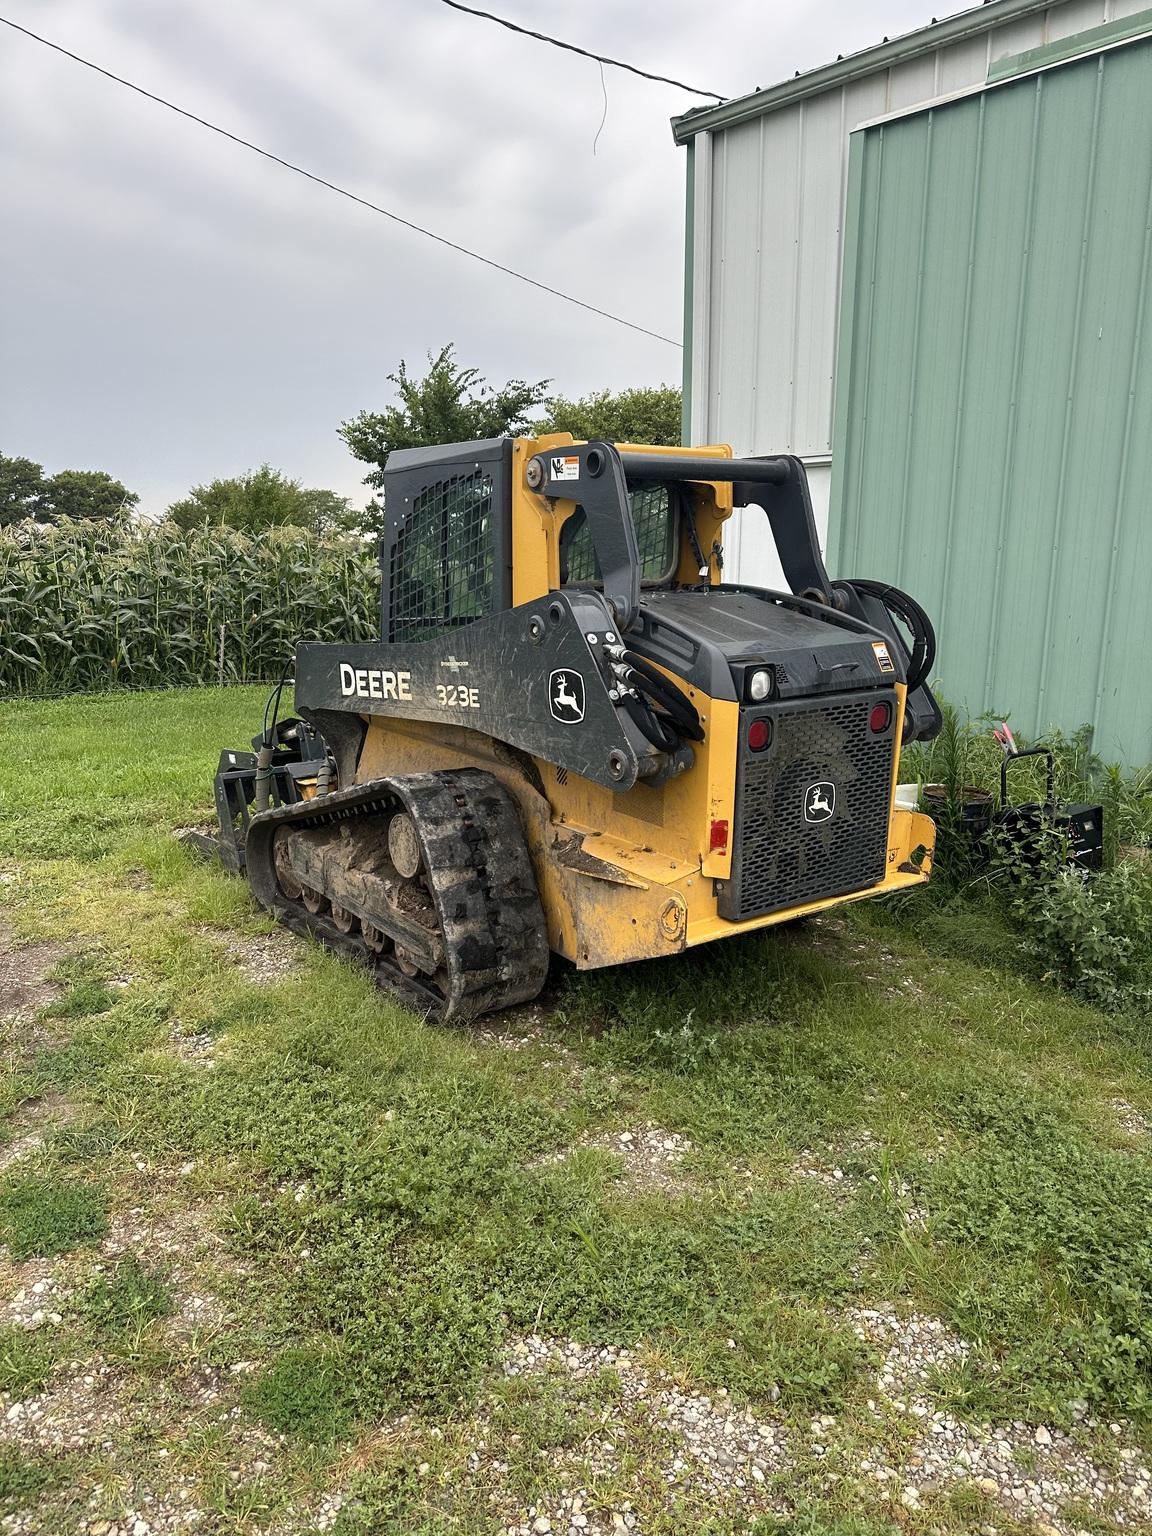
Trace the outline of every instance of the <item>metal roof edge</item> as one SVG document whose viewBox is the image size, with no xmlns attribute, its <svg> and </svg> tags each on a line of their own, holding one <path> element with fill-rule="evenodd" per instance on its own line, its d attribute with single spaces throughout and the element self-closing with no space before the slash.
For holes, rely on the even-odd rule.
<svg viewBox="0 0 1152 1536">
<path fill-rule="evenodd" d="M 779 108 L 797 100 L 924 53 L 945 43 L 960 41 L 1028 13 L 1049 8 L 1055 0 L 984 0 L 983 4 L 804 73 L 773 86 L 738 97 L 714 107 L 696 108 L 671 120 L 674 142 L 683 144 L 702 131 L 724 129 Z"/>
<path fill-rule="evenodd" d="M 926 101 L 891 110 L 861 122 L 850 130 L 850 141 L 870 130 L 924 114 L 1082 61 L 1087 58 L 1107 54 L 1152 39 L 1152 11 L 1142 11 L 1130 17 L 1076 34 L 1001 61 L 1006 68 L 1001 68 L 999 63 L 990 69 L 986 79 Z"/>
</svg>

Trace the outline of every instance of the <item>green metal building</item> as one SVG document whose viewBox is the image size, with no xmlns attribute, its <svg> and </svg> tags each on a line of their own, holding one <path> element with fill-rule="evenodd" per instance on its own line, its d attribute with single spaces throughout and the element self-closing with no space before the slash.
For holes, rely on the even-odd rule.
<svg viewBox="0 0 1152 1536">
<path fill-rule="evenodd" d="M 1152 295 L 1152 11 L 1142 11 L 992 58 L 981 83 L 891 112 L 849 130 L 832 396 L 827 554 L 831 573 L 882 576 L 915 593 L 938 622 L 940 691 L 972 712 L 1003 711 L 1026 733 L 1091 723 L 1098 752 L 1133 763 L 1152 762 Z M 760 439 L 756 452 L 787 446 Z"/>
</svg>

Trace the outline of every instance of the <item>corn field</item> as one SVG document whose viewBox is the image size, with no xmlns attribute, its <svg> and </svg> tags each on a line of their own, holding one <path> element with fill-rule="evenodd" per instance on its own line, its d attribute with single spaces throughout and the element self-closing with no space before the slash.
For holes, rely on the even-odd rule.
<svg viewBox="0 0 1152 1536">
<path fill-rule="evenodd" d="M 21 524 L 0 531 L 0 694 L 90 691 L 121 687 L 165 687 L 277 677 L 298 639 L 363 641 L 377 634 L 379 577 L 373 549 L 352 540 L 278 527 L 255 538 L 215 526 L 185 534 L 171 527 L 73 523 L 49 527 Z"/>
</svg>

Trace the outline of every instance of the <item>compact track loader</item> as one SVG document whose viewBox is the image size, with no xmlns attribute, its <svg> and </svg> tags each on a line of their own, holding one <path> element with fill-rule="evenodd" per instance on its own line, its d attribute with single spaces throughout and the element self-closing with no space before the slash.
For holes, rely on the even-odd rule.
<svg viewBox="0 0 1152 1536">
<path fill-rule="evenodd" d="M 901 743 L 936 734 L 940 715 L 926 683 L 935 647 L 928 618 L 908 595 L 873 581 L 830 581 L 819 551 L 804 467 L 796 457 L 734 459 L 726 447 L 676 450 L 550 437 L 499 439 L 393 453 L 386 468 L 380 641 L 367 644 L 299 644 L 295 657 L 295 719 L 267 720 L 251 752 L 224 751 L 215 784 L 222 858 L 248 878 L 259 902 L 291 927 L 364 959 L 381 983 L 440 1017 L 470 1017 L 531 999 L 542 989 L 552 951 L 585 969 L 665 955 L 928 880 L 935 832 L 929 818 L 894 804 Z M 769 521 L 789 591 L 772 591 L 723 581 L 723 528 L 734 507 L 759 508 Z"/>
</svg>

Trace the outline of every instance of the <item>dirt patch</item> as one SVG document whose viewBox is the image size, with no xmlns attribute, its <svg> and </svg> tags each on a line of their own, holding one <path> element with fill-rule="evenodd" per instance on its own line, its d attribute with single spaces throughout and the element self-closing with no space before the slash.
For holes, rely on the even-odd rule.
<svg viewBox="0 0 1152 1536">
<path fill-rule="evenodd" d="M 1146 1115 L 1126 1100 L 1117 1096 L 1108 1102 L 1121 1129 L 1126 1135 L 1135 1138 L 1146 1138 L 1152 1135 L 1152 1125 Z"/>
<path fill-rule="evenodd" d="M 130 1257 L 162 1281 L 172 1308 L 159 1324 L 169 1343 L 185 1348 L 199 1336 L 219 1334 L 234 1320 L 230 1304 L 218 1293 L 231 1291 L 249 1272 L 230 1251 L 212 1225 L 210 1212 L 196 1206 L 155 1212 L 139 1207 L 113 1214 L 108 1232 L 97 1251 L 84 1251 L 49 1259 L 35 1257 L 15 1262 L 0 1248 L 0 1321 L 30 1330 L 67 1323 L 78 1297 L 102 1277 L 112 1277 L 121 1261 Z"/>
<path fill-rule="evenodd" d="M 30 1449 L 62 1450 L 69 1451 L 94 1448 L 114 1449 L 118 1438 L 137 1422 L 144 1405 L 134 1405 L 132 1390 L 123 1377 L 106 1362 L 88 1361 L 73 1373 L 55 1380 L 50 1386 L 21 1400 L 12 1400 L 8 1394 L 0 1395 L 0 1439 Z"/>
<path fill-rule="evenodd" d="M 881 1191 L 902 1209 L 906 1225 L 922 1225 L 928 1220 L 928 1212 L 916 1199 L 912 1185 L 901 1176 L 883 1176 L 874 1170 L 878 1160 L 879 1144 L 871 1132 L 864 1130 L 840 1144 L 827 1143 L 816 1149 L 802 1149 L 793 1161 L 791 1172 L 794 1178 L 818 1184 L 835 1198 L 849 1200 L 869 1189 Z"/>
<path fill-rule="evenodd" d="M 46 1093 L 24 1103 L 13 1118 L 13 1138 L 0 1148 L 0 1175 L 7 1173 L 16 1163 L 40 1150 L 47 1135 L 52 1131 L 72 1121 L 78 1112 L 75 1106 L 58 1094 Z"/>
<path fill-rule="evenodd" d="M 546 1042 L 548 1027 L 544 1011 L 538 1002 L 533 1002 L 490 1015 L 472 1031 L 472 1039 L 479 1043 L 498 1046 L 511 1051 L 519 1051 Z"/>
<path fill-rule="evenodd" d="M 0 1263 L 0 1285 L 6 1296 L 0 1316 L 4 1323 L 20 1327 L 29 1332 L 42 1328 L 58 1326 L 72 1289 L 59 1260 L 31 1259 L 14 1266 L 10 1261 Z"/>
<path fill-rule="evenodd" d="M 210 1068 L 216 1065 L 216 1052 L 220 1037 L 210 1032 L 196 1030 L 175 1019 L 171 1024 L 169 1036 L 173 1052 L 182 1062 L 199 1067 Z"/>
<path fill-rule="evenodd" d="M 172 1378 L 160 1392 L 98 1356 L 71 1367 L 47 1387 L 18 1401 L 0 1395 L 0 1441 L 33 1452 L 95 1454 L 106 1466 L 108 1475 L 90 1491 L 86 1513 L 67 1528 L 86 1536 L 174 1536 L 178 1533 L 207 1533 L 218 1529 L 217 1517 L 202 1506 L 203 1486 L 195 1469 L 182 1468 L 162 1442 L 193 1429 L 212 1438 L 216 1453 L 215 1474 L 234 1486 L 252 1482 L 272 1473 L 284 1439 L 254 1423 L 234 1404 L 234 1387 L 216 1372 L 203 1370 Z M 43 1536 L 47 1528 L 35 1513 L 9 1515 L 2 1526 L 6 1536 Z"/>
<path fill-rule="evenodd" d="M 60 989 L 45 978 L 67 954 L 66 946 L 45 942 L 21 944 L 15 939 L 9 926 L 0 920 L 0 1042 L 6 1045 L 17 1041 L 16 1026 L 30 1024 L 40 1010 L 57 999 Z"/>
<path fill-rule="evenodd" d="M 213 1224 L 211 1208 L 189 1207 L 151 1211 L 139 1206 L 114 1215 L 93 1272 L 97 1274 L 110 1270 L 121 1260 L 129 1256 L 161 1276 L 171 1299 L 172 1311 L 160 1324 L 169 1342 L 185 1344 L 197 1335 L 221 1333 L 234 1319 L 229 1303 L 218 1294 L 222 1286 L 226 1291 L 249 1273 L 244 1264 L 231 1253 Z"/>
<path fill-rule="evenodd" d="M 221 947 L 241 970 L 246 980 L 257 985 L 272 984 L 293 973 L 300 964 L 300 950 L 298 942 L 288 933 L 276 933 L 258 936 L 247 936 L 216 929 L 202 929 L 203 933 Z"/>
</svg>

